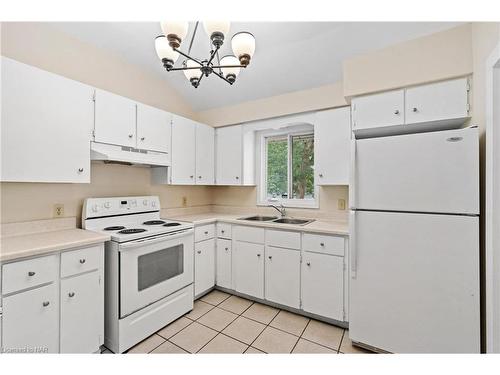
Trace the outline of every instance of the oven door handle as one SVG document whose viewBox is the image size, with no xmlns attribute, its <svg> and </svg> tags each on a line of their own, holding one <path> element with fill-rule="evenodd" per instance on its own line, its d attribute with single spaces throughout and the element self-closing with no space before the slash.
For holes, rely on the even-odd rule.
<svg viewBox="0 0 500 375">
<path fill-rule="evenodd" d="M 126 249 L 134 248 L 143 245 L 149 245 L 168 240 L 169 241 L 181 237 L 185 236 L 192 233 L 194 229 L 188 229 L 169 234 L 143 239 L 133 241 L 125 243 L 120 244 L 119 247 L 120 251 Z"/>
</svg>

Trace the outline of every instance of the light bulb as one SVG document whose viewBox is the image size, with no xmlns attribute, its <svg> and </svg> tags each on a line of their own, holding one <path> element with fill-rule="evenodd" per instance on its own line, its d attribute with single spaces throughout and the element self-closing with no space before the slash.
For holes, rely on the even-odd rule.
<svg viewBox="0 0 500 375">
<path fill-rule="evenodd" d="M 232 37 L 232 47 L 234 54 L 238 57 L 241 64 L 245 66 L 248 65 L 255 51 L 255 38 L 251 33 L 247 32 L 239 32 Z"/>
<path fill-rule="evenodd" d="M 182 41 L 186 36 L 188 31 L 189 23 L 186 21 L 165 21 L 161 23 L 161 27 L 164 34 L 167 38 L 172 48 L 179 48 Z"/>
<path fill-rule="evenodd" d="M 223 74 L 226 79 L 231 82 L 232 85 L 236 79 L 236 78 L 240 72 L 241 68 L 239 67 L 222 67 L 221 69 Z M 231 55 L 226 55 L 220 60 L 220 64 L 221 66 L 226 65 L 240 65 L 239 59 L 235 57 L 237 56 Z"/>
<path fill-rule="evenodd" d="M 216 47 L 220 47 L 223 43 L 225 37 L 229 32 L 230 26 L 230 22 L 226 21 L 204 21 L 203 23 L 205 31 L 210 38 L 212 42 Z"/>
<path fill-rule="evenodd" d="M 158 56 L 163 63 L 164 67 L 168 69 L 172 67 L 178 58 L 180 54 L 173 50 L 165 36 L 161 35 L 155 39 L 155 46 L 156 52 Z"/>
<path fill-rule="evenodd" d="M 183 70 L 183 72 L 186 77 L 191 83 L 194 87 L 198 86 L 199 77 L 201 76 L 201 70 L 199 69 L 185 69 L 187 70 Z M 197 62 L 189 59 L 185 61 L 185 67 L 191 68 L 193 67 L 197 67 L 201 68 L 201 64 L 200 66 Z"/>
</svg>

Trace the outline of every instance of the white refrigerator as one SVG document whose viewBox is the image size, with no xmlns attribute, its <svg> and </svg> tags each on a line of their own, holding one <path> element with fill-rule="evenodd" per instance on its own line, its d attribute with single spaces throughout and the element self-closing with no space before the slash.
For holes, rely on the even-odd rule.
<svg viewBox="0 0 500 375">
<path fill-rule="evenodd" d="M 479 152 L 478 128 L 471 127 L 463 129 L 353 140 L 352 147 L 352 174 L 350 184 L 350 275 L 349 337 L 356 343 L 382 351 L 400 353 L 480 353 L 479 232 Z"/>
</svg>

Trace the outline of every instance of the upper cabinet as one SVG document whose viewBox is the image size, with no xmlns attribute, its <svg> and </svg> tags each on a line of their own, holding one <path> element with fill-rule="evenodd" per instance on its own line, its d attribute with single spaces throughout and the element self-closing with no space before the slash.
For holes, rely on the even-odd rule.
<svg viewBox="0 0 500 375">
<path fill-rule="evenodd" d="M 103 90 L 96 89 L 94 98 L 95 104 L 94 142 L 130 147 L 144 150 L 161 152 L 166 153 L 170 153 L 171 131 L 171 113 L 161 110 Z"/>
<path fill-rule="evenodd" d="M 214 183 L 214 129 L 206 125 L 177 115 L 173 115 L 172 126 L 172 156 L 171 179 L 171 184 L 204 185 L 209 185 Z"/>
<path fill-rule="evenodd" d="M 247 129 L 242 125 L 236 125 L 216 129 L 216 185 L 255 185 L 255 133 L 252 129 Z"/>
<path fill-rule="evenodd" d="M 90 183 L 90 144 L 94 113 L 92 99 L 93 89 L 86 85 L 10 59 L 2 56 L 1 105 L 1 181 L 37 182 Z"/>
<path fill-rule="evenodd" d="M 379 136 L 423 131 L 442 130 L 455 128 L 461 125 L 470 117 L 469 108 L 469 78 L 460 78 L 452 80 L 371 95 L 354 98 L 352 102 L 352 118 L 353 130 L 357 137 L 370 136 Z"/>
<path fill-rule="evenodd" d="M 137 105 L 137 148 L 166 153 L 170 153 L 172 113 L 139 103 Z"/>
<path fill-rule="evenodd" d="M 108 92 L 102 90 L 96 89 L 94 98 L 95 102 L 95 116 L 94 139 L 97 142 L 119 145 L 123 146 L 136 147 L 136 103 L 130 99 Z"/>
<path fill-rule="evenodd" d="M 316 112 L 316 120 L 314 125 L 315 161 L 315 180 L 318 185 L 347 185 L 349 181 L 350 155 L 350 141 L 351 137 L 350 118 L 350 107 L 345 107 L 334 109 Z"/>
</svg>

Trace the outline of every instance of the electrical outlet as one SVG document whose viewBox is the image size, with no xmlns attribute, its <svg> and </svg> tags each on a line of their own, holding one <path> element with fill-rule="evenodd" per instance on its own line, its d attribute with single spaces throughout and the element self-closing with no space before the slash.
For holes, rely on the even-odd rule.
<svg viewBox="0 0 500 375">
<path fill-rule="evenodd" d="M 64 215 L 64 204 L 54 204 L 53 209 L 53 216 L 56 217 L 63 217 Z"/>
<path fill-rule="evenodd" d="M 184 196 L 182 198 L 182 205 L 183 207 L 187 207 L 187 198 L 188 197 Z"/>
<path fill-rule="evenodd" d="M 338 199 L 338 210 L 345 210 L 346 208 L 346 203 L 345 199 Z"/>
</svg>

